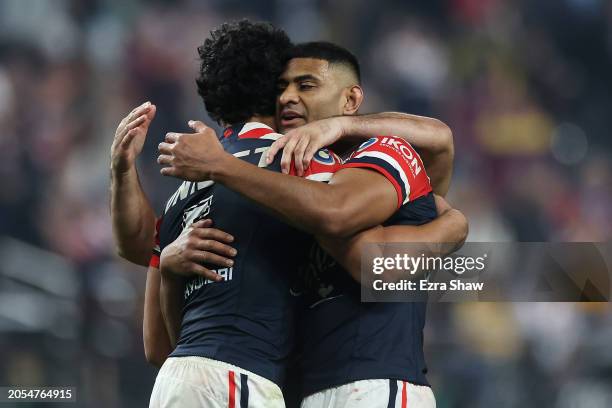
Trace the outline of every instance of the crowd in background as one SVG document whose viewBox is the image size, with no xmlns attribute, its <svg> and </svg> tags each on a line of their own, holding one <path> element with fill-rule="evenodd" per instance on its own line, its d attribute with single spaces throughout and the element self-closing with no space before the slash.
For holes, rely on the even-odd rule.
<svg viewBox="0 0 612 408">
<path fill-rule="evenodd" d="M 604 0 L 431 0 L 427 1 L 303 0 L 114 1 L 110 0 L 3 0 L 0 4 L 0 251 L 0 385 L 75 385 L 84 406 L 144 406 L 148 400 L 156 371 L 144 362 L 141 324 L 145 271 L 115 256 L 109 213 L 109 152 L 116 125 L 132 108 L 148 100 L 157 105 L 157 114 L 138 164 L 142 183 L 158 210 L 177 182 L 158 175 L 157 146 L 167 131 L 187 131 L 188 119 L 208 119 L 194 83 L 198 66 L 196 50 L 211 29 L 225 21 L 246 17 L 270 21 L 286 30 L 294 41 L 329 40 L 350 48 L 361 60 L 366 100 L 361 112 L 399 111 L 438 117 L 453 129 L 455 144 L 455 171 L 448 200 L 470 219 L 470 241 L 610 241 L 612 234 L 612 143 L 609 138 L 612 91 L 612 2 Z M 608 304 L 543 303 L 446 303 L 430 305 L 425 340 L 431 380 L 440 407 L 612 407 L 612 310 Z"/>
</svg>

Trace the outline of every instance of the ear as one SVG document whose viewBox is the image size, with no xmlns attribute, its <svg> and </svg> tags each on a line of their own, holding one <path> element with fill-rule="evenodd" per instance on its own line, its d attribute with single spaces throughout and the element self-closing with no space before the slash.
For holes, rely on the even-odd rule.
<svg viewBox="0 0 612 408">
<path fill-rule="evenodd" d="M 360 85 L 354 85 L 345 89 L 345 103 L 343 107 L 343 115 L 352 115 L 356 114 L 362 102 L 364 97 L 363 90 Z"/>
</svg>

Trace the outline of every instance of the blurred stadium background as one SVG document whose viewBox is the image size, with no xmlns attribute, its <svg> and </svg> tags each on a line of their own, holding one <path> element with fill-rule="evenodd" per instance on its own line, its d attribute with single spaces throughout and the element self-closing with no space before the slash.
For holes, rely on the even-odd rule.
<svg viewBox="0 0 612 408">
<path fill-rule="evenodd" d="M 159 107 L 139 167 L 143 182 L 158 208 L 175 184 L 159 176 L 155 148 L 167 130 L 186 130 L 186 120 L 206 116 L 195 90 L 196 49 L 210 29 L 224 21 L 244 17 L 270 21 L 286 29 L 295 42 L 325 38 L 351 48 L 362 61 L 367 102 L 362 112 L 396 110 L 439 117 L 454 130 L 456 150 L 455 174 L 448 200 L 470 218 L 470 241 L 609 241 L 612 235 L 612 188 L 610 122 L 612 101 L 612 2 L 603 0 L 431 0 L 427 1 L 301 0 L 118 1 L 114 0 L 1 0 L 0 5 L 0 259 L 0 385 L 77 385 L 79 406 L 120 407 L 146 406 L 157 370 L 146 364 L 142 349 L 141 324 L 145 271 L 118 259 L 114 254 L 108 210 L 108 155 L 116 124 L 132 107 L 149 99 Z M 440 407 L 612 407 L 612 310 L 609 304 L 532 303 L 514 304 L 431 304 L 425 344 L 431 379 Z"/>
</svg>

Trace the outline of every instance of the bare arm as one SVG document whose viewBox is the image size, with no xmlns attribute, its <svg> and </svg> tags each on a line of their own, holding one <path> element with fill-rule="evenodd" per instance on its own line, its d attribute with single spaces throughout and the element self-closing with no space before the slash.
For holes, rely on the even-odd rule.
<svg viewBox="0 0 612 408">
<path fill-rule="evenodd" d="M 173 349 L 165 325 L 160 306 L 160 284 L 161 280 L 159 268 L 149 267 L 147 272 L 143 324 L 143 338 L 145 355 L 148 362 L 159 368 Z"/>
<path fill-rule="evenodd" d="M 135 167 L 126 173 L 120 174 L 112 173 L 111 180 L 111 216 L 116 247 L 119 255 L 129 261 L 143 266 L 147 266 L 154 243 L 156 216 L 139 182 Z"/>
<path fill-rule="evenodd" d="M 160 302 L 163 318 L 171 346 L 174 350 L 179 337 L 182 319 L 183 293 L 185 283 L 184 278 L 180 277 L 162 269 L 161 275 L 160 296 Z"/>
<path fill-rule="evenodd" d="M 267 154 L 267 163 L 271 163 L 278 151 L 282 149 L 281 167 L 284 173 L 288 173 L 291 161 L 295 162 L 297 174 L 301 176 L 304 170 L 309 164 L 317 150 L 341 141 L 349 141 L 350 146 L 362 142 L 376 135 L 393 135 L 404 139 L 420 151 L 435 193 L 444 196 L 448 190 L 452 173 L 454 154 L 453 137 L 450 128 L 445 124 L 437 119 L 403 113 L 391 112 L 363 115 L 334 117 L 313 122 L 291 131 L 279 139 L 272 145 Z"/>
<path fill-rule="evenodd" d="M 312 234 L 339 237 L 347 237 L 365 228 L 380 224 L 390 217 L 397 208 L 397 196 L 393 186 L 385 177 L 376 172 L 364 169 L 343 169 L 336 173 L 328 184 L 285 175 L 262 169 L 230 156 L 225 164 L 211 178 L 274 212 L 292 225 Z"/>
<path fill-rule="evenodd" d="M 365 228 L 380 224 L 394 213 L 398 204 L 398 196 L 392 183 L 380 173 L 366 169 L 354 168 L 340 169 L 328 184 L 312 181 L 297 177 L 290 177 L 257 167 L 233 156 L 224 151 L 214 131 L 200 122 L 191 123 L 198 133 L 188 134 L 168 133 L 165 142 L 160 144 L 158 163 L 169 166 L 161 169 L 161 174 L 193 181 L 212 180 L 220 183 L 269 209 L 291 224 L 315 235 L 349 236 Z"/>
<path fill-rule="evenodd" d="M 141 186 L 135 164 L 136 156 L 141 152 L 149 125 L 155 114 L 155 106 L 143 104 L 131 112 L 119 125 L 111 149 L 111 185 L 110 189 L 111 197 L 110 204 L 114 238 L 118 254 L 122 257 L 134 263 L 147 267 L 154 243 L 155 226 L 156 216 Z"/>
<path fill-rule="evenodd" d="M 211 228 L 213 222 L 209 219 L 199 221 L 186 230 L 174 241 L 163 249 L 160 258 L 161 279 L 160 296 L 161 308 L 171 346 L 174 348 L 179 336 L 182 319 L 182 309 L 184 301 L 183 292 L 186 278 L 196 275 L 200 275 L 207 279 L 220 282 L 223 278 L 211 270 L 206 268 L 201 264 L 208 264 L 223 267 L 233 266 L 233 258 L 237 253 L 236 249 L 227 244 L 233 242 L 233 236 L 215 228 Z"/>
<path fill-rule="evenodd" d="M 346 117 L 346 122 L 344 134 L 351 136 L 371 137 L 375 135 L 393 135 L 403 138 L 420 151 L 425 166 L 435 193 L 444 197 L 448 191 L 451 179 L 454 156 L 454 148 L 452 131 L 446 124 L 437 119 L 404 113 L 391 112 L 350 117 Z"/>
<path fill-rule="evenodd" d="M 457 210 L 450 209 L 431 222 L 419 226 L 405 225 L 397 225 L 385 227 L 377 226 L 357 234 L 348 240 L 331 239 L 327 237 L 316 237 L 320 244 L 334 259 L 340 263 L 357 282 L 361 282 L 361 257 L 365 244 L 382 243 L 408 243 L 423 244 L 412 247 L 413 252 L 411 256 L 419 256 L 423 253 L 438 256 L 442 256 L 452 253 L 461 247 L 467 235 L 468 225 L 465 216 Z M 387 256 L 383 252 L 375 256 Z M 399 275 L 392 278 L 399 279 Z"/>
</svg>

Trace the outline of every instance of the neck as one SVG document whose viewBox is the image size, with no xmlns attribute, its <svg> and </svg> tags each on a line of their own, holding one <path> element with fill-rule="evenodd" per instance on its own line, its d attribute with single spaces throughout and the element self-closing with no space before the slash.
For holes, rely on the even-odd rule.
<svg viewBox="0 0 612 408">
<path fill-rule="evenodd" d="M 257 122 L 262 123 L 274 129 L 276 128 L 275 124 L 275 120 L 273 116 L 263 116 L 255 115 L 248 119 L 248 122 Z"/>
</svg>

